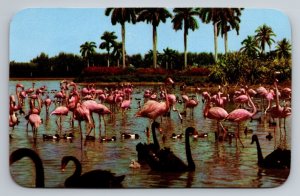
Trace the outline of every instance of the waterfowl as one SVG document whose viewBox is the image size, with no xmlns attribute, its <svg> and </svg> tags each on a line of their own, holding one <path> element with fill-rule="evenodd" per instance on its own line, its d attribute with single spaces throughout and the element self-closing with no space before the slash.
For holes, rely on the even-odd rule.
<svg viewBox="0 0 300 196">
<path fill-rule="evenodd" d="M 112 136 L 111 138 L 107 137 L 101 137 L 99 138 L 100 142 L 105 142 L 116 141 L 116 136 Z"/>
<path fill-rule="evenodd" d="M 43 134 L 43 140 L 59 140 L 60 138 L 59 134 L 51 135 L 53 134 Z"/>
<path fill-rule="evenodd" d="M 44 169 L 42 161 L 38 154 L 34 151 L 30 149 L 26 148 L 20 148 L 11 153 L 10 156 L 9 161 L 11 166 L 14 162 L 15 162 L 23 158 L 24 157 L 28 157 L 34 162 L 35 166 L 35 183 L 36 187 L 41 188 L 45 187 L 44 180 Z"/>
<path fill-rule="evenodd" d="M 109 171 L 103 170 L 97 169 L 99 170 L 93 170 L 82 174 L 82 168 L 81 164 L 77 158 L 73 156 L 65 156 L 62 158 L 61 165 L 61 170 L 64 171 L 69 161 L 73 161 L 76 167 L 75 171 L 74 171 L 73 175 L 72 175 L 66 179 L 64 185 L 69 188 L 120 188 L 121 184 L 125 177 L 125 175 L 117 176 L 113 173 Z"/>
<path fill-rule="evenodd" d="M 131 161 L 131 162 L 129 166 L 131 168 L 132 168 L 136 169 L 141 167 L 140 163 L 136 162 L 138 161 L 132 160 Z"/>
<path fill-rule="evenodd" d="M 63 139 L 72 140 L 74 138 L 74 134 L 72 133 L 66 134 L 66 132 L 63 136 Z"/>
<path fill-rule="evenodd" d="M 174 139 L 180 139 L 184 137 L 183 134 L 184 133 L 178 134 L 172 133 L 171 138 Z"/>
<path fill-rule="evenodd" d="M 252 143 L 256 142 L 257 149 L 258 163 L 259 166 L 265 168 L 276 168 L 281 169 L 290 168 L 291 155 L 291 151 L 289 150 L 278 148 L 264 158 L 263 157 L 261 149 L 257 135 L 253 135 L 251 144 L 254 144 Z"/>
<path fill-rule="evenodd" d="M 195 169 L 195 164 L 193 160 L 190 147 L 189 136 L 192 132 L 193 134 L 195 130 L 193 127 L 188 127 L 185 132 L 185 138 L 186 158 L 188 163 L 186 164 L 171 151 L 170 148 L 166 148 L 161 149 L 157 152 L 156 153 L 150 152 L 147 156 L 146 163 L 150 166 L 152 170 L 156 171 L 167 172 L 177 172 L 194 171 Z"/>
<path fill-rule="evenodd" d="M 266 139 L 268 139 L 270 141 L 273 137 L 270 131 L 267 136 L 266 134 Z"/>
<path fill-rule="evenodd" d="M 121 137 L 124 139 L 139 139 L 140 136 L 138 134 L 130 133 L 121 133 Z"/>
</svg>

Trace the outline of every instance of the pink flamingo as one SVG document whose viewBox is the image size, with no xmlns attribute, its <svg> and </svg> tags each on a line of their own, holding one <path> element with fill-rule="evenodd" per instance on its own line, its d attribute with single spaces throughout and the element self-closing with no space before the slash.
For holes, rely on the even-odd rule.
<svg viewBox="0 0 300 196">
<path fill-rule="evenodd" d="M 279 103 L 279 93 L 277 84 L 278 80 L 276 79 L 274 83 L 275 88 L 276 102 L 276 106 L 274 106 L 270 109 L 270 113 L 272 118 L 278 118 L 279 120 L 279 126 L 281 129 L 281 119 L 284 118 L 284 128 L 285 126 L 285 120 L 290 114 L 291 116 L 291 108 L 289 107 L 282 107 Z"/>
<path fill-rule="evenodd" d="M 167 99 L 165 95 L 165 102 L 158 102 L 154 100 L 148 100 L 144 105 L 136 114 L 137 117 L 145 117 L 153 120 L 154 121 L 155 121 L 157 117 L 161 116 L 168 112 L 170 107 L 168 99 Z"/>
<path fill-rule="evenodd" d="M 226 120 L 232 121 L 237 123 L 238 127 L 235 133 L 236 139 L 236 146 L 237 144 L 237 138 L 238 138 L 242 146 L 244 147 L 244 146 L 241 140 L 239 135 L 240 123 L 247 120 L 251 118 L 256 114 L 257 110 L 255 105 L 252 100 L 249 96 L 248 93 L 247 95 L 249 99 L 250 104 L 253 110 L 252 112 L 247 111 L 249 110 L 241 109 L 236 109 L 229 113 L 227 117 L 226 116 Z"/>
<path fill-rule="evenodd" d="M 211 107 L 211 105 L 210 96 L 208 96 L 205 107 L 203 111 L 203 116 L 210 119 L 218 121 L 217 122 L 217 135 L 219 138 L 219 125 L 221 126 L 224 132 L 223 135 L 223 139 L 224 141 L 227 132 L 225 128 L 223 126 L 220 121 L 225 120 L 228 115 L 228 113 L 224 108 L 216 106 L 215 107 Z"/>
<path fill-rule="evenodd" d="M 79 102 L 78 102 L 74 111 L 74 119 L 78 121 L 79 125 L 80 132 L 81 136 L 81 141 L 83 137 L 82 135 L 82 131 L 81 122 L 83 121 L 87 122 L 90 127 L 93 127 L 93 123 L 92 123 L 90 111 L 87 107 L 83 105 Z"/>
<path fill-rule="evenodd" d="M 267 94 L 266 94 L 265 98 L 267 99 L 268 103 L 268 104 L 267 108 L 266 108 L 264 113 L 266 114 L 269 109 L 270 109 L 272 100 L 274 99 L 275 94 L 273 90 L 271 88 Z"/>
<path fill-rule="evenodd" d="M 266 95 L 268 92 L 263 86 L 261 86 L 256 89 L 257 95 L 261 97 L 261 109 L 263 112 L 264 108 L 264 99 Z"/>
<path fill-rule="evenodd" d="M 233 98 L 233 101 L 238 104 L 239 104 L 237 108 L 241 107 L 242 104 L 245 104 L 249 102 L 249 97 L 246 95 L 244 94 L 242 94 L 238 96 Z"/>
<path fill-rule="evenodd" d="M 41 124 L 42 124 L 42 120 L 40 116 L 37 114 L 30 114 L 28 119 L 31 126 L 32 127 L 33 137 L 36 138 L 38 129 Z"/>
<path fill-rule="evenodd" d="M 49 108 L 52 102 L 52 101 L 49 97 L 49 95 L 47 95 L 45 101 L 44 102 L 46 110 L 46 116 L 50 115 L 49 114 Z"/>
<path fill-rule="evenodd" d="M 69 109 L 67 107 L 63 106 L 58 106 L 55 110 L 51 112 L 50 116 L 55 115 L 57 116 L 56 123 L 60 131 L 62 130 L 62 118 L 63 116 L 67 116 L 68 115 Z M 58 124 L 58 120 L 60 119 L 60 124 Z"/>
<path fill-rule="evenodd" d="M 112 113 L 105 105 L 98 103 L 95 101 L 91 100 L 87 100 L 82 103 L 82 106 L 88 109 L 90 113 L 93 123 L 93 127 L 95 127 L 95 122 L 92 114 L 95 113 L 97 113 L 99 116 L 99 133 L 101 139 L 101 116 L 102 116 L 104 124 L 104 129 L 105 135 L 106 137 L 106 125 L 104 117 L 104 115 L 110 114 Z M 91 128 L 87 135 L 88 137 L 92 130 Z M 95 136 L 95 133 L 94 134 Z"/>
</svg>

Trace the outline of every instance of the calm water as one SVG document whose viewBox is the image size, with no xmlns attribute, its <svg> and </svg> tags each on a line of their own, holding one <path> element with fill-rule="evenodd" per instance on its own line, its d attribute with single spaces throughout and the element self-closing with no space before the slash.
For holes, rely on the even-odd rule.
<svg viewBox="0 0 300 196">
<path fill-rule="evenodd" d="M 71 132 L 76 135 L 72 142 L 64 140 L 54 141 L 43 141 L 42 134 L 55 134 L 58 130 L 55 123 L 56 117 L 52 116 L 47 120 L 44 107 L 41 114 L 44 121 L 39 128 L 36 142 L 33 141 L 31 128 L 26 132 L 26 121 L 23 116 L 19 116 L 20 124 L 11 132 L 13 137 L 10 141 L 10 153 L 18 148 L 25 147 L 33 149 L 38 153 L 43 161 L 46 187 L 63 187 L 65 179 L 74 172 L 74 164 L 68 164 L 66 171 L 62 172 L 60 168 L 60 162 L 63 156 L 70 155 L 76 156 L 82 162 L 83 172 L 95 169 L 108 169 L 119 175 L 125 174 L 126 178 L 122 183 L 125 188 L 162 187 L 275 187 L 285 183 L 290 170 L 280 170 L 260 169 L 257 165 L 257 153 L 255 144 L 251 145 L 251 132 L 246 136 L 243 131 L 246 125 L 258 135 L 264 156 L 270 153 L 279 145 L 290 149 L 291 117 L 286 119 L 286 130 L 282 129 L 280 133 L 279 127 L 269 127 L 267 116 L 263 118 L 262 122 L 254 121 L 242 124 L 240 134 L 245 148 L 235 146 L 235 140 L 231 144 L 227 141 L 221 142 L 215 142 L 216 122 L 208 119 L 204 119 L 202 115 L 203 105 L 201 101 L 195 109 L 193 118 L 189 112 L 181 124 L 176 114 L 172 113 L 171 118 L 163 117 L 161 124 L 163 133 L 167 138 L 163 144 L 162 134 L 157 134 L 161 147 L 166 146 L 171 148 L 174 153 L 186 162 L 184 139 L 170 139 L 172 133 L 183 133 L 188 126 L 193 126 L 200 132 L 208 132 L 208 138 L 190 139 L 193 158 L 196 165 L 196 171 L 177 174 L 153 172 L 146 164 L 138 169 L 129 168 L 130 161 L 137 158 L 137 153 L 135 149 L 136 144 L 140 142 L 152 142 L 152 136 L 149 140 L 144 131 L 150 124 L 149 119 L 133 117 L 138 110 L 138 99 L 143 97 L 143 89 L 148 87 L 141 86 L 135 88 L 130 110 L 122 117 L 122 113 L 116 113 L 114 119 L 106 115 L 107 136 L 117 136 L 117 141 L 104 143 L 97 141 L 82 141 L 82 151 L 78 125 L 76 121 L 73 129 L 70 125 L 69 120 L 71 114 L 63 121 L 63 132 Z M 20 186 L 31 187 L 35 186 L 35 171 L 31 160 L 24 158 L 10 166 L 11 176 Z M 36 88 L 46 84 L 51 99 L 54 95 L 50 90 L 59 89 L 59 81 L 36 81 Z M 141 136 L 138 140 L 121 140 L 121 132 L 137 133 Z M 228 127 L 231 132 L 235 130 L 236 124 L 224 121 L 223 125 Z M 14 95 L 16 81 L 10 81 L 9 93 Z M 270 142 L 265 136 L 270 132 L 274 133 L 276 129 L 276 136 Z M 25 88 L 31 87 L 32 81 L 21 81 Z M 99 125 L 96 121 L 96 135 L 99 136 Z M 183 105 L 177 103 L 177 108 L 182 111 Z M 180 95 L 178 86 L 173 93 Z M 234 108 L 230 104 L 226 111 L 230 111 Z M 50 110 L 54 110 L 56 105 L 52 104 Z M 99 119 L 96 114 L 93 119 Z M 255 98 L 256 103 L 260 100 Z M 104 130 L 102 125 L 102 136 Z"/>
</svg>

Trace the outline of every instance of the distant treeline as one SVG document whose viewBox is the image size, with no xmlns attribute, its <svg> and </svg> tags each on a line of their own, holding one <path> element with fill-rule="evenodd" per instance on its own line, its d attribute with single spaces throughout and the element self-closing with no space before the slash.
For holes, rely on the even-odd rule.
<svg viewBox="0 0 300 196">
<path fill-rule="evenodd" d="M 38 56 L 29 62 L 20 62 L 10 61 L 10 77 L 79 77 L 87 66 L 86 60 L 82 56 L 68 53 L 61 52 L 57 56 L 51 57 L 44 53 L 42 53 Z M 182 70 L 184 65 L 184 54 L 182 53 L 176 52 L 171 55 L 158 54 L 158 65 L 162 68 L 169 70 Z M 153 61 L 153 57 L 151 49 L 147 54 L 143 55 L 139 54 L 131 55 L 126 55 L 126 64 L 131 68 L 147 68 L 152 67 Z M 188 65 L 195 67 L 205 67 L 214 64 L 214 58 L 212 53 L 204 53 L 188 53 Z M 90 67 L 107 67 L 107 54 L 95 53 L 90 58 Z M 122 67 L 119 63 L 120 59 L 112 58 L 111 61 L 111 67 Z"/>
</svg>

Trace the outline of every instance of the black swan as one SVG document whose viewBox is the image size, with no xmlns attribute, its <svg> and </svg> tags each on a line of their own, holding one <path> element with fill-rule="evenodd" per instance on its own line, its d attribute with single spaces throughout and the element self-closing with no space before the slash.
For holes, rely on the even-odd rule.
<svg viewBox="0 0 300 196">
<path fill-rule="evenodd" d="M 154 121 L 153 121 L 151 125 L 153 139 L 153 143 L 147 144 L 146 143 L 142 144 L 141 142 L 136 145 L 136 150 L 138 153 L 138 161 L 141 163 L 146 162 L 147 157 L 149 153 L 150 152 L 155 153 L 159 151 L 160 147 L 160 146 L 157 139 L 156 135 L 156 131 L 155 130 L 160 128 L 160 124 L 158 122 Z"/>
<path fill-rule="evenodd" d="M 256 142 L 257 149 L 258 163 L 259 166 L 265 168 L 277 168 L 279 169 L 290 168 L 291 155 L 291 151 L 290 150 L 282 149 L 278 148 L 264 158 L 263 157 L 261 149 L 257 135 L 253 135 L 251 144 L 254 144 L 252 143 Z"/>
<path fill-rule="evenodd" d="M 64 156 L 62 159 L 61 163 L 61 167 L 62 171 L 64 171 L 66 166 L 67 165 L 69 161 L 73 161 L 75 164 L 76 168 L 74 172 L 71 176 L 66 179 L 64 185 L 68 188 L 119 188 L 121 187 L 121 183 L 124 179 L 126 175 L 116 176 L 112 173 L 109 171 L 103 170 L 97 169 L 99 170 L 94 170 L 81 174 L 82 170 L 82 168 L 81 164 L 77 158 L 73 156 Z"/>
<path fill-rule="evenodd" d="M 152 170 L 166 172 L 178 172 L 191 171 L 195 171 L 195 164 L 193 160 L 191 152 L 189 139 L 189 135 L 194 133 L 195 129 L 192 127 L 188 127 L 185 132 L 185 141 L 186 155 L 188 164 L 186 164 L 171 151 L 170 148 L 166 148 L 166 147 L 160 150 L 156 153 L 149 153 L 148 156 L 146 160 L 148 164 L 151 168 Z"/>
<path fill-rule="evenodd" d="M 36 171 L 36 180 L 35 178 L 36 187 L 41 188 L 45 187 L 44 182 L 44 170 L 42 161 L 39 156 L 36 152 L 30 149 L 26 148 L 20 148 L 11 153 L 10 158 L 10 165 L 24 157 L 28 157 L 34 162 Z"/>
</svg>

